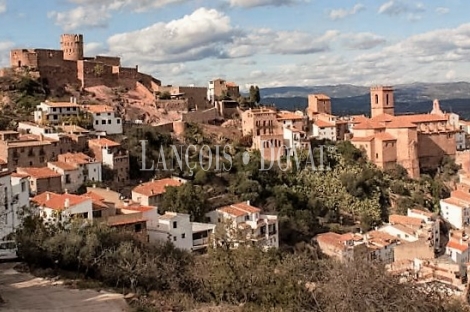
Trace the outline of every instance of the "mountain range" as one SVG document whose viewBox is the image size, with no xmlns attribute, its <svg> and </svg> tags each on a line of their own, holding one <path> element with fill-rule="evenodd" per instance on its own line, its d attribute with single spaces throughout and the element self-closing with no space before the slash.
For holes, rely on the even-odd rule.
<svg viewBox="0 0 470 312">
<path fill-rule="evenodd" d="M 360 86 L 345 84 L 340 85 L 335 85 L 304 87 L 287 86 L 283 87 L 263 88 L 260 91 L 263 104 L 275 104 L 279 109 L 300 110 L 304 110 L 307 106 L 307 98 L 308 94 L 322 93 L 327 95 L 331 98 L 333 114 L 337 115 L 358 114 L 363 114 L 368 115 L 370 112 L 370 100 L 369 87 Z M 470 119 L 470 83 L 466 82 L 455 82 L 451 83 L 417 83 L 398 85 L 394 86 L 395 112 L 399 114 L 410 113 L 426 113 L 431 111 L 433 100 L 438 98 L 442 110 L 448 112 L 455 112 L 465 119 Z"/>
</svg>

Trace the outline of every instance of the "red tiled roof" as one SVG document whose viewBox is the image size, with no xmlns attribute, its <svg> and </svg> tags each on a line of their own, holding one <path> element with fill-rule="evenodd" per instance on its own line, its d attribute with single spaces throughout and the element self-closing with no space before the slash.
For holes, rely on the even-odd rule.
<svg viewBox="0 0 470 312">
<path fill-rule="evenodd" d="M 326 122 L 322 120 L 317 120 L 313 123 L 319 127 L 323 128 L 326 127 L 335 127 L 335 124 Z"/>
<path fill-rule="evenodd" d="M 94 145 L 102 147 L 111 147 L 120 146 L 120 143 L 104 138 L 99 138 L 101 139 L 93 139 L 88 141 L 89 146 L 90 145 Z"/>
<path fill-rule="evenodd" d="M 382 114 L 375 116 L 370 119 L 371 121 L 380 122 L 389 122 L 393 120 L 394 120 L 395 117 L 393 115 L 387 114 L 383 113 L 385 114 Z"/>
<path fill-rule="evenodd" d="M 392 224 L 399 224 L 406 225 L 419 226 L 423 223 L 423 219 L 411 217 L 400 215 L 393 214 L 389 216 L 389 222 Z"/>
<path fill-rule="evenodd" d="M 461 251 L 462 252 L 466 251 L 469 248 L 468 243 L 462 244 L 453 240 L 451 240 L 447 243 L 446 247 Z"/>
<path fill-rule="evenodd" d="M 391 121 L 387 123 L 386 122 L 386 127 L 389 128 L 417 128 L 417 125 L 405 119 L 397 118 L 396 118 Z"/>
<path fill-rule="evenodd" d="M 432 217 L 435 215 L 431 212 L 425 211 L 426 210 L 414 209 L 409 210 L 413 213 L 422 215 L 428 217 Z"/>
<path fill-rule="evenodd" d="M 298 114 L 292 112 L 282 111 L 277 114 L 277 119 L 280 120 L 302 120 L 304 117 Z"/>
<path fill-rule="evenodd" d="M 460 190 L 456 190 L 451 192 L 451 198 L 453 198 L 470 203 L 470 194 L 462 191 Z"/>
<path fill-rule="evenodd" d="M 59 161 L 55 162 L 50 162 L 50 164 L 61 169 L 65 171 L 77 170 L 77 168 L 75 166 L 68 163 L 63 162 Z"/>
<path fill-rule="evenodd" d="M 368 119 L 363 119 L 365 120 L 361 120 L 358 124 L 357 123 L 354 127 L 355 130 L 359 130 L 376 129 L 382 129 L 386 128 L 384 124 L 380 122 L 374 121 L 372 121 Z"/>
<path fill-rule="evenodd" d="M 157 209 L 155 208 L 157 207 L 145 206 L 138 204 L 134 204 L 136 203 L 125 206 L 124 206 L 120 209 L 136 211 L 141 212 L 145 212 L 149 211 Z"/>
<path fill-rule="evenodd" d="M 217 209 L 218 211 L 223 212 L 236 217 L 240 217 L 248 214 L 249 213 L 258 213 L 262 210 L 258 208 L 250 205 L 244 202 L 239 202 L 241 203 L 236 203 L 231 205 L 222 207 Z"/>
<path fill-rule="evenodd" d="M 166 179 L 156 180 L 152 182 L 147 182 L 135 187 L 132 191 L 146 196 L 154 196 L 162 194 L 166 192 L 166 187 L 177 187 L 182 185 L 183 184 L 179 181 L 174 179 L 168 178 Z"/>
<path fill-rule="evenodd" d="M 58 194 L 49 192 L 45 192 L 33 198 L 32 200 L 41 206 L 55 210 L 64 210 L 67 199 L 70 207 L 80 204 L 86 201 L 91 201 L 91 199 L 84 196 L 75 195 L 71 194 Z M 49 193 L 49 199 L 47 198 Z"/>
<path fill-rule="evenodd" d="M 361 137 L 353 137 L 351 140 L 351 141 L 356 142 L 369 142 L 373 140 L 374 138 L 374 137 L 372 134 L 371 136 Z"/>
<path fill-rule="evenodd" d="M 396 141 L 397 139 L 395 137 L 388 133 L 385 132 L 375 133 L 375 139 L 377 139 L 381 141 Z"/>
<path fill-rule="evenodd" d="M 400 115 L 395 117 L 412 123 L 437 122 L 438 121 L 447 121 L 448 119 L 449 118 L 444 115 L 430 114 L 416 114 L 412 115 Z"/>
<path fill-rule="evenodd" d="M 49 178 L 60 177 L 62 176 L 58 173 L 57 173 L 51 169 L 46 167 L 37 168 L 33 167 L 23 168 L 25 167 L 17 167 L 17 172 L 21 174 L 26 174 L 31 177 L 37 179 L 44 179 Z"/>
<path fill-rule="evenodd" d="M 92 158 L 87 155 L 83 153 L 63 153 L 65 154 L 61 154 L 58 156 L 59 160 L 60 160 L 67 163 L 82 164 L 86 164 L 90 163 L 91 160 L 92 162 Z"/>
</svg>

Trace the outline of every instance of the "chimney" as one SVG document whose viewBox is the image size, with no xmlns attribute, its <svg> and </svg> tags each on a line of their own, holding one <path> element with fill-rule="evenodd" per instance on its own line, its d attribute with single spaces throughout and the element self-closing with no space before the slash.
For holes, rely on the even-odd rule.
<svg viewBox="0 0 470 312">
<path fill-rule="evenodd" d="M 92 187 L 95 188 L 96 188 L 96 184 L 93 184 Z"/>
<path fill-rule="evenodd" d="M 135 66 L 136 70 L 137 72 L 138 70 L 138 65 Z"/>
<path fill-rule="evenodd" d="M 70 103 L 73 103 L 73 97 L 70 97 Z"/>
<path fill-rule="evenodd" d="M 151 180 L 152 183 L 156 181 L 155 180 L 153 177 Z"/>
<path fill-rule="evenodd" d="M 108 187 L 106 187 L 106 191 L 110 191 L 110 188 Z"/>
<path fill-rule="evenodd" d="M 69 208 L 70 204 L 70 199 L 68 198 L 66 198 L 64 204 L 65 209 Z"/>
<path fill-rule="evenodd" d="M 77 100 L 74 96 L 73 100 L 75 101 L 72 103 L 77 104 Z"/>
<path fill-rule="evenodd" d="M 68 194 L 68 189 L 63 190 L 65 191 L 65 194 Z"/>
<path fill-rule="evenodd" d="M 250 200 L 247 200 L 246 203 L 249 207 L 250 205 Z"/>
<path fill-rule="evenodd" d="M 46 200 L 49 201 L 51 199 L 50 194 L 48 191 L 46 194 Z"/>
</svg>

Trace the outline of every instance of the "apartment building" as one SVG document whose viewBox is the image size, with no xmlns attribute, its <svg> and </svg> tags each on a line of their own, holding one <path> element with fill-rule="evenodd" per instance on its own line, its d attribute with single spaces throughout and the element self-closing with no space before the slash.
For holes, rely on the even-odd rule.
<svg viewBox="0 0 470 312">
<path fill-rule="evenodd" d="M 222 242 L 231 244 L 229 245 L 235 248 L 241 244 L 249 244 L 258 246 L 264 249 L 279 247 L 279 228 L 277 216 L 273 215 L 261 214 L 261 209 L 250 205 L 250 201 L 230 205 L 216 209 L 206 215 L 210 223 L 218 225 L 223 232 L 223 237 Z"/>
<path fill-rule="evenodd" d="M 122 134 L 123 132 L 122 119 L 116 113 L 113 108 L 113 107 L 105 105 L 84 105 L 82 107 L 83 111 L 88 112 L 92 116 L 93 124 L 93 129 L 98 132 L 102 132 L 107 135 Z"/>
<path fill-rule="evenodd" d="M 99 138 L 97 139 L 93 139 L 88 141 L 88 145 L 95 158 L 103 164 L 107 166 L 115 172 L 114 180 L 116 182 L 125 182 L 129 181 L 129 158 L 128 151 L 124 150 L 119 143 L 113 141 L 105 138 Z"/>
<path fill-rule="evenodd" d="M 176 187 L 180 186 L 184 183 L 186 183 L 186 180 L 177 177 L 168 178 L 157 180 L 153 179 L 149 182 L 143 183 L 135 187 L 132 191 L 132 200 L 141 204 L 145 206 L 156 206 L 158 207 L 161 202 L 167 187 Z"/>
<path fill-rule="evenodd" d="M 80 106 L 76 104 L 76 99 L 71 98 L 70 102 L 50 102 L 48 101 L 42 102 L 36 107 L 36 111 L 34 111 L 34 122 L 38 124 L 49 125 L 56 125 L 78 117 L 80 113 Z"/>
<path fill-rule="evenodd" d="M 62 177 L 60 173 L 58 173 L 51 169 L 46 167 L 18 167 L 16 171 L 18 174 L 27 175 L 29 180 L 30 190 L 31 194 L 40 194 L 47 191 L 60 193 L 63 191 L 62 184 Z"/>
<path fill-rule="evenodd" d="M 58 155 L 58 161 L 64 163 L 69 164 L 79 169 L 79 174 L 83 179 L 84 182 L 89 181 L 93 181 L 102 182 L 102 166 L 101 162 L 83 153 L 67 153 Z"/>
<path fill-rule="evenodd" d="M 26 176 L 13 173 L 6 169 L 0 170 L 0 240 L 4 239 L 9 235 L 15 232 L 21 222 L 19 213 L 22 208 L 29 206 L 29 184 Z"/>
</svg>

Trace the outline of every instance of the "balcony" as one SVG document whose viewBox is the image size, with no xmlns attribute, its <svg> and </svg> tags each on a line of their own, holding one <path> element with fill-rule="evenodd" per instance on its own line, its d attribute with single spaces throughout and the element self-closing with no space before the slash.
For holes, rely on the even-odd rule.
<svg viewBox="0 0 470 312">
<path fill-rule="evenodd" d="M 193 247 L 200 247 L 207 246 L 209 243 L 209 237 L 204 237 L 206 238 L 194 239 L 193 242 Z"/>
</svg>

